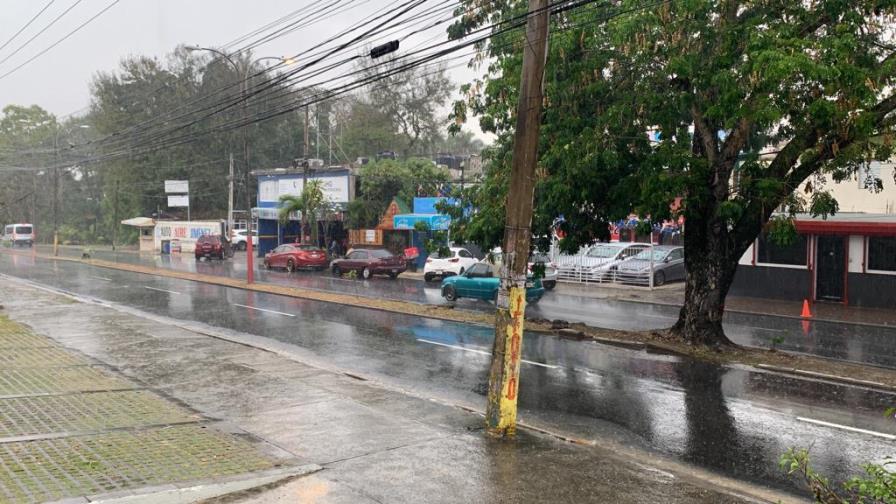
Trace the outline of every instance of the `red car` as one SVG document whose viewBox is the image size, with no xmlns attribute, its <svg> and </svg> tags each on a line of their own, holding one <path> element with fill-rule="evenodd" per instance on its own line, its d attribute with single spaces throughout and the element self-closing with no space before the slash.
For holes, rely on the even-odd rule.
<svg viewBox="0 0 896 504">
<path fill-rule="evenodd" d="M 333 275 L 339 277 L 345 272 L 356 271 L 362 279 L 368 279 L 375 274 L 384 274 L 393 279 L 406 270 L 407 266 L 405 259 L 382 249 L 357 249 L 349 252 L 345 258 L 334 260 L 331 265 Z"/>
<path fill-rule="evenodd" d="M 205 235 L 198 238 L 195 247 L 195 257 L 197 261 L 204 257 L 209 258 L 217 258 L 223 260 L 225 257 L 225 249 L 223 241 L 219 235 Z"/>
<path fill-rule="evenodd" d="M 320 248 L 312 245 L 290 244 L 284 244 L 277 247 L 265 255 L 263 262 L 266 268 L 285 268 L 288 272 L 292 272 L 298 269 L 308 269 L 321 270 L 326 269 L 328 265 L 328 261 L 326 252 Z"/>
</svg>

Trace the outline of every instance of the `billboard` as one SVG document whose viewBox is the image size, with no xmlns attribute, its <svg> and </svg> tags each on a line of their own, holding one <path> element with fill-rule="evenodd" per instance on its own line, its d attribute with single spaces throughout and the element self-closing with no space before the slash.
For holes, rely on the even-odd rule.
<svg viewBox="0 0 896 504">
<path fill-rule="evenodd" d="M 189 207 L 189 196 L 185 195 L 168 195 L 168 207 L 172 208 L 179 207 Z"/>
</svg>

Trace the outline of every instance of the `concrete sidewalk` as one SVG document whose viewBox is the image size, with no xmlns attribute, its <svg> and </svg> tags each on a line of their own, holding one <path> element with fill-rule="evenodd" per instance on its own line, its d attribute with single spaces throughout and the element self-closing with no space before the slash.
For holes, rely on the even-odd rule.
<svg viewBox="0 0 896 504">
<path fill-rule="evenodd" d="M 244 432 L 286 452 L 298 464 L 319 464 L 324 470 L 283 486 L 266 487 L 230 496 L 222 501 L 357 503 L 408 502 L 633 502 L 637 503 L 791 501 L 790 497 L 679 465 L 649 454 L 561 441 L 550 435 L 523 429 L 514 441 L 493 440 L 484 434 L 481 415 L 441 402 L 436 398 L 415 397 L 329 366 L 321 358 L 298 348 L 231 331 L 187 323 L 90 303 L 74 303 L 68 298 L 9 282 L 0 293 L 6 315 L 61 344 L 121 372 L 133 381 L 182 403 L 235 432 Z"/>
</svg>

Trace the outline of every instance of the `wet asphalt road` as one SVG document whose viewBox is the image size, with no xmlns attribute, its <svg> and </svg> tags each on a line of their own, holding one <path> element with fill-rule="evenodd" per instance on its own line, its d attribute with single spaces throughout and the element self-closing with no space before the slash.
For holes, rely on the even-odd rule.
<svg viewBox="0 0 896 504">
<path fill-rule="evenodd" d="M 768 348 L 777 340 L 775 346 L 785 350 L 887 367 L 896 368 L 896 327 L 891 328 L 840 323 L 799 320 L 774 316 L 727 313 L 725 325 L 727 335 L 740 345 Z M 548 292 L 538 304 L 530 306 L 527 312 L 530 317 L 580 322 L 596 327 L 621 330 L 652 330 L 670 327 L 677 319 L 679 309 L 673 306 L 627 301 L 602 299 Z M 283 271 L 266 271 L 257 265 L 256 281 L 291 286 L 432 304 L 446 304 L 441 296 L 438 282 L 427 284 L 419 280 L 401 277 L 394 281 L 384 277 L 365 281 L 332 278 L 327 272 L 298 272 L 291 275 Z M 94 258 L 160 267 L 206 274 L 242 278 L 246 275 L 245 253 L 237 253 L 233 260 L 197 262 L 191 255 L 159 256 L 97 251 Z M 456 305 L 463 310 L 493 311 L 494 305 L 485 301 L 461 300 Z M 80 251 L 73 249 L 60 249 L 63 255 L 79 255 Z"/>
<path fill-rule="evenodd" d="M 859 472 L 861 462 L 880 461 L 893 453 L 896 425 L 881 413 L 896 402 L 895 395 L 732 367 L 725 367 L 528 333 L 524 345 L 520 402 L 521 420 L 586 440 L 607 436 L 621 443 L 659 452 L 727 475 L 775 487 L 793 490 L 776 465 L 780 454 L 792 446 L 810 447 L 816 468 L 838 480 Z M 121 304 L 176 319 L 197 321 L 291 344 L 336 367 L 423 395 L 483 409 L 492 331 L 487 328 L 306 301 L 191 282 L 116 271 L 84 265 L 0 254 L 0 272 L 93 298 Z"/>
</svg>

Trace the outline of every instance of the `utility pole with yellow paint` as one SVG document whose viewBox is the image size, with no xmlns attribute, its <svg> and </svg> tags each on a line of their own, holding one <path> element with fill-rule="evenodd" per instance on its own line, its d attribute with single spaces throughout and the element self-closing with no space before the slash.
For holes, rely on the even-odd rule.
<svg viewBox="0 0 896 504">
<path fill-rule="evenodd" d="M 495 324 L 495 336 L 490 370 L 486 419 L 488 433 L 498 436 L 511 436 L 515 435 L 520 364 L 526 302 L 525 296 L 531 233 L 535 179 L 543 97 L 543 82 L 547 51 L 547 41 L 550 16 L 547 0 L 529 0 L 529 15 L 527 23 L 519 101 L 517 113 L 510 182 L 506 205 L 506 218 L 500 288 L 498 296 Z"/>
</svg>

